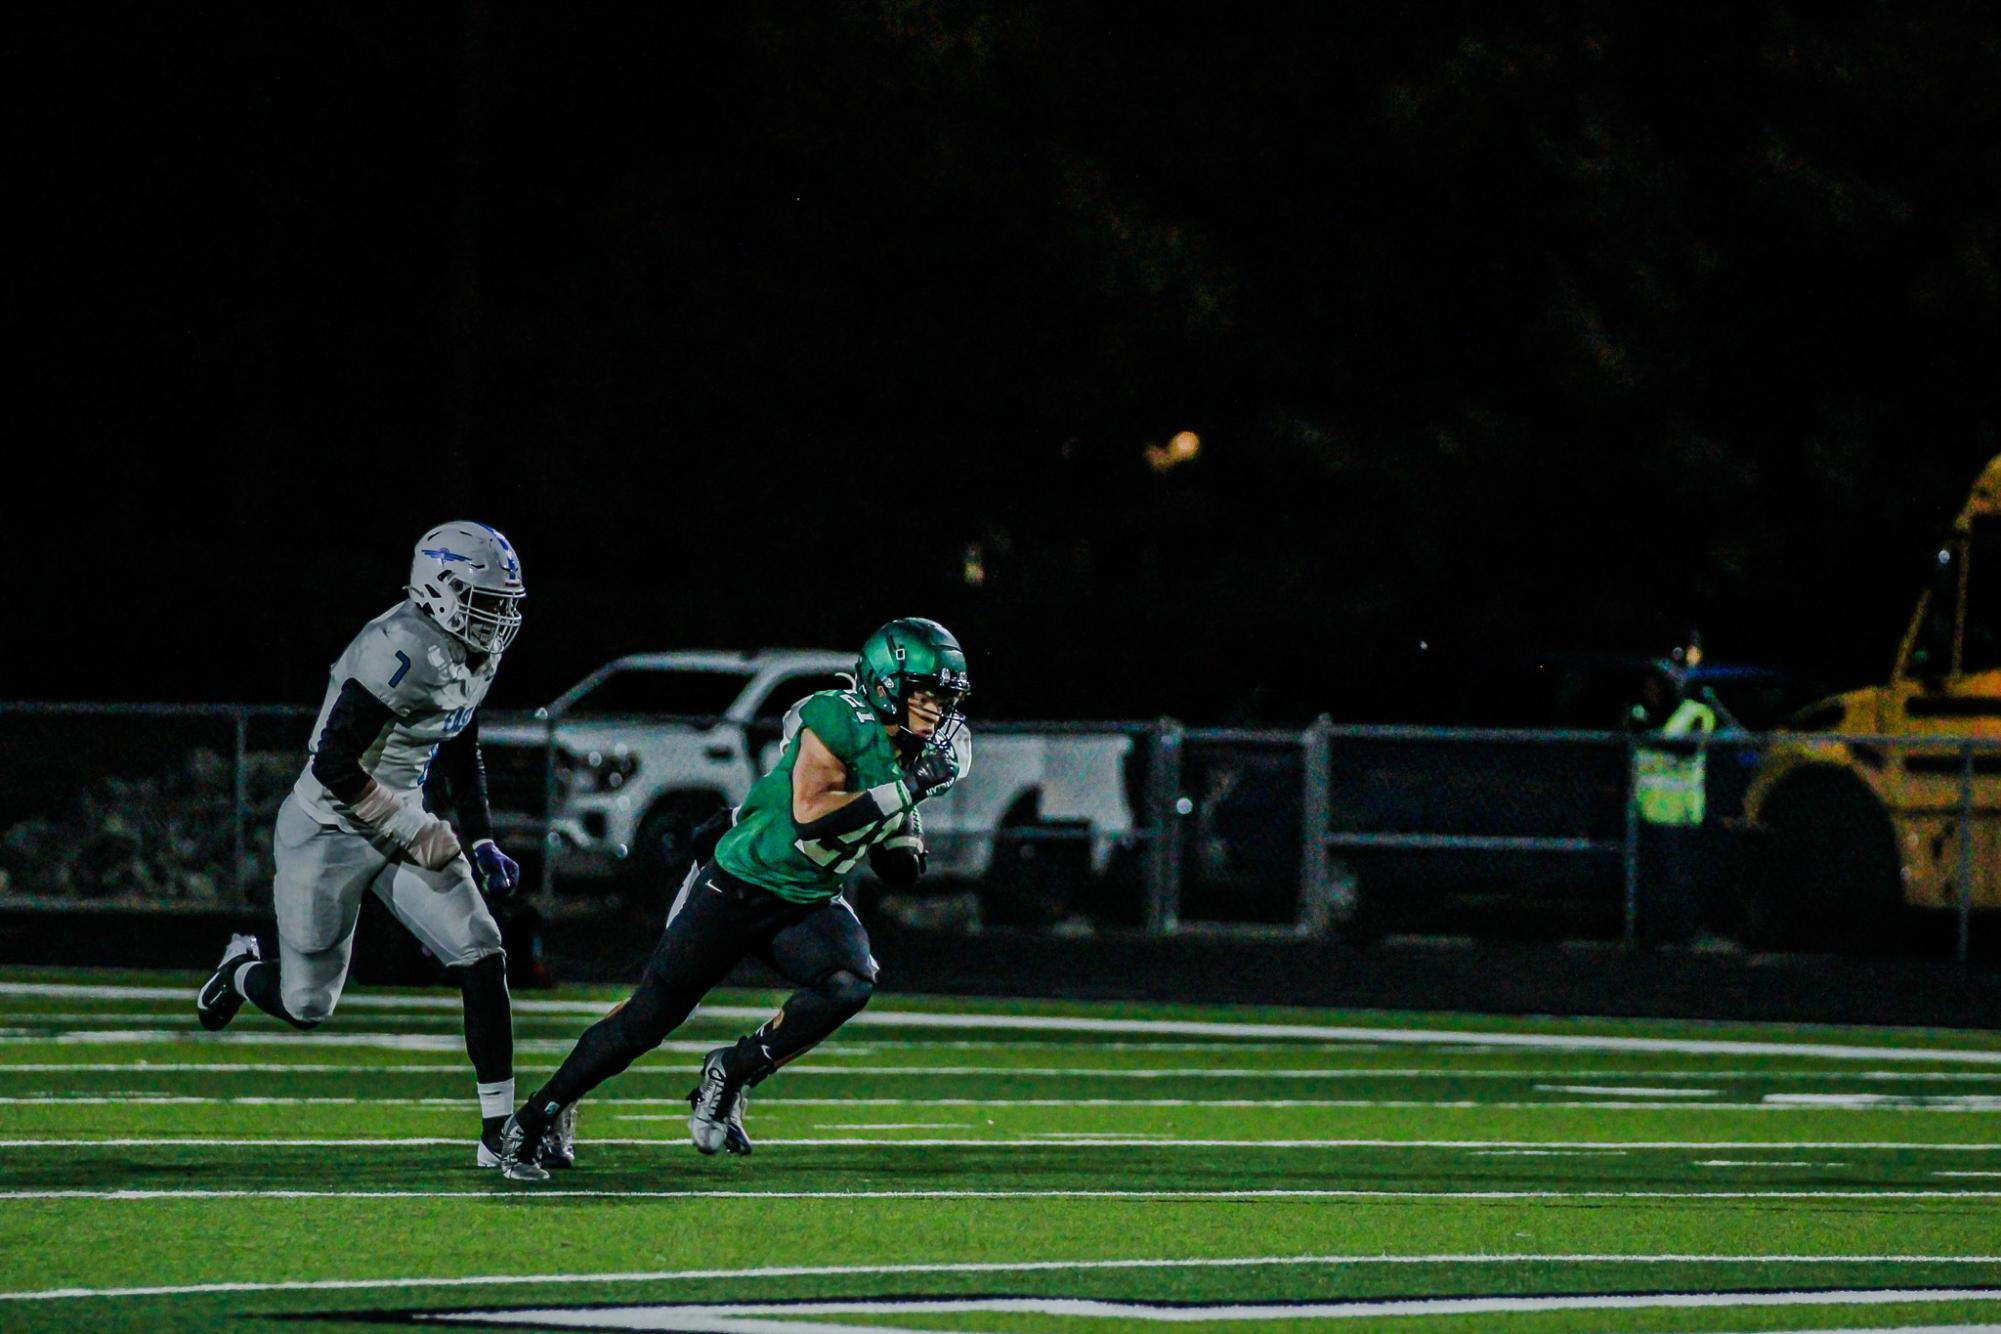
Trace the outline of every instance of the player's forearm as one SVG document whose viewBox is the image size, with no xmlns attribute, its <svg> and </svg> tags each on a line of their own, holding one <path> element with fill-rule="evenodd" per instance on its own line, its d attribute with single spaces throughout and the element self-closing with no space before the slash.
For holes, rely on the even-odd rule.
<svg viewBox="0 0 2001 1334">
<path fill-rule="evenodd" d="M 795 794 L 792 809 L 794 824 L 798 837 L 809 840 L 834 837 L 873 825 L 908 808 L 912 803 L 912 798 L 901 782 L 893 781 L 859 793 Z"/>
</svg>

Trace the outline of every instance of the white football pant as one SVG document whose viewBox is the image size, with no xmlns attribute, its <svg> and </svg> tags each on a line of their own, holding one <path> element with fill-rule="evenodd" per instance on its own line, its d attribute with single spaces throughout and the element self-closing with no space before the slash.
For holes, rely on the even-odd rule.
<svg viewBox="0 0 2001 1334">
<path fill-rule="evenodd" d="M 288 795 L 279 810 L 274 837 L 274 901 L 280 944 L 280 979 L 284 1007 L 297 1021 L 318 1022 L 333 1014 L 347 976 L 363 893 L 370 889 L 444 966 L 464 966 L 501 951 L 500 929 L 478 891 L 464 856 L 437 872 L 383 854 L 365 837 L 318 823 Z"/>
</svg>

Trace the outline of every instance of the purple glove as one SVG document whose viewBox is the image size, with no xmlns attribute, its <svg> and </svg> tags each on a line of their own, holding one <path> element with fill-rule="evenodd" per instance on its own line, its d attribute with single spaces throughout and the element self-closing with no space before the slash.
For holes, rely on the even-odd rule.
<svg viewBox="0 0 2001 1334">
<path fill-rule="evenodd" d="M 472 850 L 472 858 L 484 890 L 491 896 L 504 897 L 511 893 L 519 884 L 520 872 L 518 864 L 499 849 L 493 841 L 489 839 L 476 843 Z"/>
</svg>

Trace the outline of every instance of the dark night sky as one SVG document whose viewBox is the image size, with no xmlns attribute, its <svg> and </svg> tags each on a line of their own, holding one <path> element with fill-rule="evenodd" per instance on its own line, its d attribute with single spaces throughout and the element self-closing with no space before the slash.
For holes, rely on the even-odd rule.
<svg viewBox="0 0 2001 1334">
<path fill-rule="evenodd" d="M 2001 417 L 2001 22 L 1989 4 L 1725 7 L 1610 16 L 1585 7 L 919 5 L 891 3 L 780 6 L 126 6 L 65 8 L 37 34 L 17 141 L 15 307 L 27 419 L 12 433 L 3 536 L 16 579 L 0 698 L 313 701 L 344 637 L 395 598 L 415 536 L 448 516 L 500 525 L 524 552 L 530 618 L 494 703 L 539 703 L 612 653 L 654 647 L 853 642 L 889 615 L 938 615 L 968 643 L 983 712 L 1188 717 L 1433 715 L 1415 645 L 1477 694 L 1484 664 L 1550 652 L 1657 652 L 1692 617 L 1720 655 L 1853 683 L 1886 668 L 1931 540 L 1988 453 Z M 1156 476 L 1142 450 L 1187 427 L 1204 439 L 1198 460 Z M 985 583 L 962 577 L 969 543 L 983 555 Z"/>
</svg>

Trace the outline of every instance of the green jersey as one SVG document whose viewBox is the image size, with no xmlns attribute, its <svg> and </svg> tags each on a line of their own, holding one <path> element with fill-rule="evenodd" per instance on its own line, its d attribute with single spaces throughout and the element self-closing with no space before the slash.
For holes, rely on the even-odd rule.
<svg viewBox="0 0 2001 1334">
<path fill-rule="evenodd" d="M 802 731 L 809 729 L 847 770 L 847 792 L 859 793 L 904 779 L 893 741 L 860 695 L 851 691 L 824 691 L 805 698 L 787 714 L 783 752 L 774 768 L 757 781 L 739 807 L 736 823 L 718 842 L 714 861 L 727 873 L 793 902 L 811 902 L 828 899 L 840 892 L 845 878 L 874 845 L 906 822 L 903 810 L 863 828 L 827 840 L 800 840 L 792 815 L 792 777 Z"/>
</svg>

